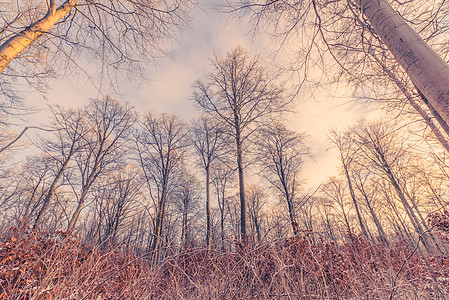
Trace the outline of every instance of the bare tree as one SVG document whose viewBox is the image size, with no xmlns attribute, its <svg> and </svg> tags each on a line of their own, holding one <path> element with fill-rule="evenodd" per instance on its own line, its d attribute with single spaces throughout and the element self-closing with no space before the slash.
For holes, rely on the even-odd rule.
<svg viewBox="0 0 449 300">
<path fill-rule="evenodd" d="M 372 60 L 376 62 L 382 72 L 395 84 L 398 91 L 396 94 L 392 94 L 389 98 L 393 98 L 388 101 L 394 102 L 394 98 L 399 98 L 401 103 L 401 97 L 398 93 L 402 94 L 410 105 L 418 114 L 429 128 L 438 141 L 444 148 L 449 153 L 449 126 L 442 120 L 440 116 L 433 108 L 425 97 L 414 85 L 410 84 L 409 80 L 406 76 L 402 76 L 395 68 L 395 66 L 389 66 L 392 65 L 385 62 L 388 61 L 388 56 L 384 53 L 369 53 Z"/>
<path fill-rule="evenodd" d="M 262 212 L 263 208 L 266 203 L 265 198 L 266 198 L 266 194 L 259 185 L 249 185 L 246 191 L 247 192 L 248 206 L 248 211 L 250 219 L 250 227 L 254 230 L 252 230 L 256 235 L 257 241 L 261 241 L 262 221 Z"/>
<path fill-rule="evenodd" d="M 346 185 L 344 181 L 336 177 L 332 177 L 323 185 L 322 190 L 329 200 L 332 200 L 328 203 L 334 210 L 337 214 L 341 216 L 344 222 L 348 234 L 351 235 L 353 234 L 351 227 L 350 214 L 351 209 L 346 195 Z"/>
<path fill-rule="evenodd" d="M 203 115 L 197 120 L 193 121 L 192 136 L 191 138 L 196 152 L 199 157 L 201 167 L 203 168 L 206 176 L 206 180 L 205 184 L 206 188 L 206 240 L 207 249 L 211 244 L 211 228 L 210 205 L 210 174 L 212 165 L 226 150 L 226 146 L 227 142 L 224 138 L 224 129 L 220 127 L 220 124 L 210 117 Z"/>
<path fill-rule="evenodd" d="M 35 1 L 12 1 L 8 4 L 2 3 L 2 16 L 3 24 L 0 28 L 0 73 L 3 77 L 0 82 L 4 83 L 4 76 L 25 77 L 31 81 L 54 72 L 64 73 L 68 65 L 78 68 L 84 65 L 81 53 L 98 58 L 102 61 L 101 72 L 100 76 L 113 77 L 111 71 L 118 70 L 125 66 L 131 71 L 140 70 L 139 58 L 150 60 L 155 58 L 162 53 L 167 40 L 174 34 L 174 30 L 186 24 L 188 11 L 191 4 L 190 0 L 154 1 L 139 0 L 135 1 L 117 0 L 108 1 L 102 0 L 93 1 L 87 0 L 37 0 Z M 56 56 L 62 58 L 60 66 L 55 60 Z"/>
<path fill-rule="evenodd" d="M 354 189 L 352 179 L 350 174 L 351 170 L 351 164 L 355 158 L 357 151 L 356 145 L 348 132 L 344 134 L 338 135 L 336 131 L 331 131 L 329 137 L 338 150 L 340 155 L 340 160 L 346 180 L 347 180 L 348 187 L 356 212 L 359 223 L 360 228 L 364 236 L 368 238 L 368 234 L 364 224 L 360 210 L 359 205 Z"/>
<path fill-rule="evenodd" d="M 366 167 L 358 165 L 360 166 L 357 168 L 353 168 L 352 172 L 352 176 L 355 186 L 364 200 L 370 214 L 377 229 L 380 239 L 385 246 L 389 245 L 386 233 L 379 219 L 378 215 L 375 210 L 374 204 L 376 200 L 379 202 L 379 198 L 378 186 L 374 178 L 374 183 L 373 181 L 373 175 Z"/>
<path fill-rule="evenodd" d="M 404 141 L 399 138 L 396 132 L 395 124 L 384 122 L 371 123 L 361 122 L 353 129 L 355 136 L 355 140 L 366 160 L 370 161 L 381 177 L 385 177 L 393 188 L 415 230 L 422 239 L 424 245 L 430 253 L 434 245 L 438 248 L 437 244 L 433 245 L 432 241 L 434 241 L 432 234 L 428 232 L 426 222 L 422 217 L 418 207 L 408 195 L 405 185 L 404 178 L 399 175 L 403 166 L 399 163 L 407 156 L 407 147 Z M 412 206 L 409 202 L 412 201 Z"/>
<path fill-rule="evenodd" d="M 442 37 L 449 27 L 444 19 L 449 9 L 447 1 L 423 1 L 419 0 L 405 1 L 372 0 L 324 1 L 311 0 L 307 1 L 255 1 L 230 0 L 231 11 L 250 15 L 251 22 L 256 28 L 261 26 L 274 34 L 280 46 L 296 45 L 297 70 L 307 70 L 316 62 L 330 63 L 322 54 L 327 52 L 344 73 L 355 83 L 355 87 L 366 90 L 369 82 L 377 81 L 370 94 L 364 93 L 364 97 L 373 97 L 377 90 L 388 91 L 387 85 L 391 87 L 385 77 L 391 79 L 386 70 L 397 78 L 406 83 L 407 89 L 416 90 L 415 94 L 423 94 L 422 99 L 405 97 L 424 119 L 428 119 L 425 114 L 430 113 L 440 124 L 442 129 L 449 124 L 449 88 L 446 83 L 449 79 L 449 66 L 442 58 L 447 52 L 447 44 Z M 430 109 L 421 110 L 416 103 Z M 316 53 L 322 57 L 318 59 L 312 56 Z M 405 91 L 400 85 L 395 87 L 400 90 Z M 382 84 L 386 88 L 379 88 Z"/>
<path fill-rule="evenodd" d="M 188 173 L 183 173 L 178 185 L 173 194 L 174 204 L 177 210 L 181 213 L 182 217 L 181 224 L 181 246 L 187 246 L 191 240 L 190 232 L 191 228 L 189 226 L 193 218 L 199 216 L 200 202 L 201 199 L 200 194 L 201 190 L 200 185 L 196 177 Z"/>
<path fill-rule="evenodd" d="M 65 109 L 58 106 L 52 109 L 54 120 L 53 129 L 54 139 L 51 140 L 45 139 L 44 151 L 54 160 L 56 165 L 54 177 L 52 182 L 46 193 L 42 206 L 34 222 L 33 229 L 37 229 L 41 222 L 44 214 L 51 200 L 60 179 L 61 179 L 64 172 L 68 167 L 73 156 L 85 146 L 85 139 L 90 130 L 85 121 L 87 117 L 86 111 L 79 109 Z"/>
<path fill-rule="evenodd" d="M 105 244 L 114 244 L 120 232 L 120 228 L 130 219 L 134 216 L 140 208 L 138 201 L 142 183 L 137 180 L 138 173 L 135 167 L 129 165 L 123 168 L 115 170 L 105 178 L 95 192 L 96 205 L 97 215 L 96 215 L 98 226 L 96 230 L 98 233 L 98 242 Z"/>
<path fill-rule="evenodd" d="M 116 168 L 120 161 L 120 157 L 125 149 L 124 146 L 127 142 L 132 127 L 136 120 L 136 116 L 132 108 L 111 98 L 107 97 L 104 99 L 92 99 L 86 109 L 86 120 L 90 129 L 90 134 L 85 138 L 86 146 L 76 153 L 74 157 L 79 171 L 80 181 L 80 191 L 77 195 L 77 205 L 69 221 L 68 230 L 72 230 L 75 226 L 92 185 L 97 179 L 101 175 L 107 172 L 112 168 Z"/>
<path fill-rule="evenodd" d="M 436 112 L 435 113 L 441 116 L 446 125 L 449 124 L 449 101 L 447 95 L 449 91 L 446 83 L 449 79 L 449 65 L 437 54 L 427 44 L 404 20 L 390 5 L 386 0 L 359 0 L 358 4 L 361 10 L 376 31 L 379 37 L 388 48 L 399 63 L 405 70 L 419 91 L 424 95 Z"/>
<path fill-rule="evenodd" d="M 295 212 L 301 207 L 303 203 L 297 203 L 297 189 L 300 183 L 299 174 L 303 161 L 303 157 L 308 154 L 309 149 L 304 143 L 304 134 L 300 134 L 289 130 L 281 123 L 275 123 L 274 125 L 263 130 L 260 135 L 258 143 L 259 161 L 263 177 L 265 177 L 286 202 L 288 208 L 288 212 L 294 235 L 298 234 L 298 220 Z"/>
<path fill-rule="evenodd" d="M 221 238 L 222 250 L 226 249 L 225 248 L 225 224 L 226 218 L 229 213 L 229 199 L 228 190 L 230 186 L 234 180 L 234 171 L 228 168 L 224 165 L 216 165 L 212 173 L 212 184 L 214 187 L 215 193 L 217 197 L 218 206 L 220 214 L 220 224 Z"/>
<path fill-rule="evenodd" d="M 159 259 L 159 254 L 161 245 L 166 207 L 168 196 L 172 193 L 174 188 L 173 184 L 179 175 L 187 145 L 187 134 L 186 125 L 174 115 L 163 114 L 159 115 L 148 113 L 145 117 L 136 138 L 136 144 L 138 159 L 146 180 L 151 199 L 153 200 L 156 211 L 155 226 L 155 232 L 152 241 L 152 249 L 154 252 L 154 262 L 157 263 Z"/>
<path fill-rule="evenodd" d="M 51 160 L 41 153 L 28 158 L 21 167 L 16 170 L 7 168 L 3 169 L 5 173 L 0 175 L 0 189 L 1 193 L 0 202 L 0 209 L 2 213 L 2 222 L 11 224 L 11 217 L 19 222 L 23 221 L 30 222 L 30 220 L 35 214 L 37 209 L 42 202 L 45 192 L 48 188 L 48 182 L 49 174 L 52 170 L 52 165 Z"/>
<path fill-rule="evenodd" d="M 197 104 L 206 112 L 219 121 L 228 134 L 235 140 L 235 149 L 239 182 L 241 234 L 242 239 L 246 238 L 246 209 L 244 171 L 245 167 L 244 153 L 250 138 L 260 129 L 264 121 L 275 113 L 285 110 L 288 102 L 283 96 L 283 89 L 277 82 L 277 77 L 270 73 L 262 64 L 259 57 L 251 59 L 242 48 L 238 47 L 227 53 L 226 57 L 222 59 L 215 57 L 211 64 L 214 70 L 206 76 L 205 81 L 198 81 L 195 86 L 194 98 Z"/>
</svg>

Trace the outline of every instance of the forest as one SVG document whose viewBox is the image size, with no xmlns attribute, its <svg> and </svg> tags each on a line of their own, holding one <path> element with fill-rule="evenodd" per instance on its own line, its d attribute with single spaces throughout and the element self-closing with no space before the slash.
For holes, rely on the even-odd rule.
<svg viewBox="0 0 449 300">
<path fill-rule="evenodd" d="M 0 253 L 0 299 L 445 299 L 449 298 L 449 71 L 447 54 L 449 49 L 449 3 L 443 0 L 243 0 L 213 1 L 171 0 L 7 0 L 0 3 Z M 154 109 L 150 95 L 143 111 L 120 90 L 130 82 L 147 81 L 147 70 L 165 62 L 176 40 L 186 32 L 200 11 L 214 12 L 232 23 L 244 24 L 252 41 L 261 36 L 272 46 L 272 57 L 258 52 L 257 46 L 227 45 L 227 49 L 211 49 L 205 73 L 191 81 L 188 100 L 197 113 L 193 119 Z M 307 129 L 296 130 L 289 120 L 297 118 L 302 105 L 301 98 L 328 91 L 326 97 L 376 110 L 375 117 L 353 119 L 348 126 L 338 126 L 340 119 L 331 120 L 336 126 L 326 132 L 326 151 L 334 151 L 336 168 L 330 163 L 323 171 L 327 175 L 317 185 L 305 165 L 324 159 L 315 149 Z M 74 104 L 66 94 L 59 103 L 38 108 L 29 102 L 37 96 L 47 100 L 52 85 L 63 82 L 83 82 L 83 88 L 94 96 Z M 48 118 L 33 122 L 35 111 L 44 111 Z"/>
</svg>

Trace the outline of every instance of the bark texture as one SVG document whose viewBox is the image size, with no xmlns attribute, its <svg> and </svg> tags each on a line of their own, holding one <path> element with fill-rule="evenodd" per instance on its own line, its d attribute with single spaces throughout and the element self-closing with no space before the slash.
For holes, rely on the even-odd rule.
<svg viewBox="0 0 449 300">
<path fill-rule="evenodd" d="M 449 66 L 395 11 L 391 6 L 387 0 L 359 0 L 361 10 L 395 58 L 404 69 L 417 88 L 425 97 L 440 116 L 445 123 L 449 125 Z"/>
</svg>

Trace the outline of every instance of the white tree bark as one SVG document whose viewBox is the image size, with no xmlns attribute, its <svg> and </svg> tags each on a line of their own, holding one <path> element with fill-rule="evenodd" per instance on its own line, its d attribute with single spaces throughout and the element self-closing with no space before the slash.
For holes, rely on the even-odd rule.
<svg viewBox="0 0 449 300">
<path fill-rule="evenodd" d="M 69 14 L 71 10 L 79 0 L 66 0 L 62 5 L 57 8 L 56 7 L 55 1 L 51 1 L 47 14 L 42 18 L 28 27 L 27 27 L 18 33 L 12 36 L 0 46 L 0 75 L 10 62 L 21 52 L 27 47 L 47 32 L 59 21 Z"/>
<path fill-rule="evenodd" d="M 395 58 L 401 65 L 414 83 L 440 115 L 446 124 L 449 124 L 449 66 L 393 9 L 387 0 L 358 0 L 363 13 L 376 31 L 381 39 L 389 49 Z"/>
</svg>

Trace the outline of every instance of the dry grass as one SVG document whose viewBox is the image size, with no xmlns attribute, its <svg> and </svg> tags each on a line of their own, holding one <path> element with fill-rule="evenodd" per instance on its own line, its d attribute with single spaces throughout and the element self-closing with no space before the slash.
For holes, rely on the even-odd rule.
<svg viewBox="0 0 449 300">
<path fill-rule="evenodd" d="M 53 235 L 43 232 L 22 232 L 13 228 L 0 240 L 0 299 L 204 299 L 299 299 L 405 299 L 409 298 L 430 299 L 446 299 L 449 291 L 449 261 L 447 256 L 428 256 L 418 249 L 413 249 L 400 241 L 385 248 L 380 244 L 373 245 L 360 238 L 350 236 L 347 243 L 340 246 L 322 241 L 312 244 L 308 234 L 304 233 L 297 237 L 260 245 L 235 245 L 237 250 L 229 252 L 210 251 L 200 248 L 191 248 L 165 258 L 157 267 L 152 267 L 148 256 L 139 256 L 116 249 L 103 250 L 82 245 L 62 232 Z"/>
</svg>

